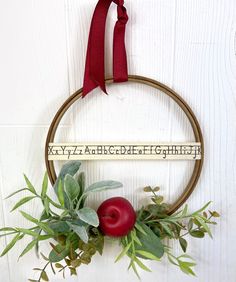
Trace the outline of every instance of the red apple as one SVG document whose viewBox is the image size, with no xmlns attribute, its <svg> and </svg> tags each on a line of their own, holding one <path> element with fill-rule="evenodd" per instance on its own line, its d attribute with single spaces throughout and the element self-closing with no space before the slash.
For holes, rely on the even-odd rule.
<svg viewBox="0 0 236 282">
<path fill-rule="evenodd" d="M 131 231 L 135 224 L 136 220 L 136 214 L 134 209 L 129 201 L 122 197 L 114 197 L 104 201 L 99 207 L 97 211 L 100 223 L 99 226 L 101 230 L 105 235 L 115 237 L 121 237 L 127 235 Z"/>
</svg>

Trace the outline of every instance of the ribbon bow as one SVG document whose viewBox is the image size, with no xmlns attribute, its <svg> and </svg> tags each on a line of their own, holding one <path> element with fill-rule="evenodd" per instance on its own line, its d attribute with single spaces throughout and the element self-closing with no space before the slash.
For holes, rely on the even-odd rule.
<svg viewBox="0 0 236 282">
<path fill-rule="evenodd" d="M 114 31 L 113 44 L 113 78 L 114 82 L 124 82 L 128 80 L 127 61 L 125 45 L 125 32 L 126 24 L 128 20 L 128 16 L 126 12 L 126 8 L 124 6 L 124 0 L 99 0 L 96 6 L 91 23 L 89 36 L 88 43 L 84 77 L 83 90 L 83 96 L 84 98 L 87 94 L 98 86 L 107 94 L 106 90 L 105 81 L 104 45 L 105 37 L 105 28 L 106 20 L 109 8 L 113 1 L 117 6 L 117 11 L 118 19 L 115 25 Z"/>
</svg>

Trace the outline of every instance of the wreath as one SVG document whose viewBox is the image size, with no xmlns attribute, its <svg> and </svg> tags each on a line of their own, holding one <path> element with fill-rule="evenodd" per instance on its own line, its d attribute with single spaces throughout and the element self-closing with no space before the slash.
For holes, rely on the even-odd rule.
<svg viewBox="0 0 236 282">
<path fill-rule="evenodd" d="M 5 227 L 0 230 L 0 237 L 9 236 L 13 237 L 10 242 L 2 252 L 1 256 L 6 255 L 19 241 L 28 236 L 31 240 L 23 250 L 19 257 L 20 258 L 33 249 L 45 260 L 45 265 L 41 268 L 34 268 L 38 273 L 37 279 L 28 279 L 32 282 L 49 281 L 48 270 L 50 266 L 53 273 L 60 272 L 65 278 L 65 273 L 68 269 L 71 275 L 77 275 L 77 268 L 84 264 L 88 265 L 96 253 L 103 254 L 105 237 L 111 237 L 119 242 L 122 250 L 115 260 L 116 263 L 124 256 L 128 256 L 130 260 L 128 268 L 133 270 L 139 278 L 139 268 L 147 271 L 151 271 L 145 262 L 149 260 L 160 261 L 166 255 L 169 262 L 185 273 L 191 275 L 195 275 L 193 268 L 196 264 L 193 258 L 186 253 L 188 245 L 186 237 L 204 238 L 206 234 L 212 237 L 210 226 L 217 224 L 213 219 L 219 217 L 219 213 L 208 210 L 209 202 L 195 212 L 190 212 L 187 203 L 182 210 L 178 210 L 194 190 L 201 172 L 203 161 L 203 138 L 199 124 L 193 112 L 186 102 L 174 91 L 161 83 L 151 79 L 135 75 L 128 75 L 125 41 L 125 29 L 128 18 L 123 0 L 99 0 L 95 9 L 90 29 L 88 44 L 83 87 L 68 98 L 56 114 L 52 122 L 47 136 L 45 153 L 47 170 L 42 183 L 42 188 L 40 192 L 36 189 L 29 179 L 24 175 L 26 186 L 8 196 L 8 198 L 22 192 L 30 193 L 16 203 L 12 210 L 16 210 L 33 200 L 39 200 L 42 206 L 42 213 L 38 219 L 20 209 L 21 215 L 32 224 L 32 228 L 12 227 Z M 97 182 L 87 187 L 85 183 L 85 173 L 79 171 L 82 162 L 75 160 L 65 163 L 57 178 L 52 158 L 49 159 L 48 149 L 53 142 L 57 128 L 64 114 L 74 102 L 83 97 L 99 86 L 106 94 L 106 83 L 113 82 L 138 82 L 158 89 L 170 97 L 179 105 L 186 115 L 193 129 L 195 140 L 200 148 L 199 152 L 200 158 L 195 160 L 195 166 L 191 177 L 181 197 L 172 205 L 167 204 L 159 193 L 159 187 L 148 186 L 143 188 L 150 199 L 150 203 L 136 211 L 128 200 L 122 197 L 114 197 L 102 202 L 97 211 L 87 206 L 86 200 L 90 194 L 109 189 L 115 189 L 123 186 L 120 182 L 110 180 Z M 118 18 L 114 29 L 113 52 L 113 78 L 105 78 L 104 49 L 105 28 L 106 18 L 109 7 L 113 1 L 117 6 Z M 184 254 L 176 256 L 169 244 L 170 240 L 177 240 L 181 247 Z M 48 241 L 51 250 L 47 254 L 40 252 L 40 245 L 41 241 Z M 54 189 L 56 197 L 49 196 L 48 182 L 49 178 Z"/>
<path fill-rule="evenodd" d="M 187 203 L 183 209 L 172 214 L 168 213 L 170 207 L 159 193 L 159 187 L 143 187 L 150 200 L 150 204 L 136 211 L 128 200 L 122 197 L 115 197 L 105 200 L 96 211 L 85 204 L 89 194 L 122 187 L 122 183 L 111 180 L 98 182 L 86 187 L 85 182 L 85 173 L 79 171 L 82 162 L 76 161 L 70 161 L 63 166 L 53 188 L 57 196 L 54 200 L 48 194 L 48 176 L 46 172 L 43 180 L 41 192 L 37 191 L 25 174 L 26 187 L 16 191 L 7 197 L 7 199 L 25 190 L 29 195 L 23 198 L 14 205 L 12 211 L 16 210 L 33 200 L 39 200 L 42 206 L 42 213 L 38 219 L 20 209 L 21 215 L 33 225 L 27 229 L 19 227 L 5 227 L 0 230 L 2 236 L 13 236 L 13 238 L 0 255 L 5 256 L 20 240 L 27 236 L 31 238 L 30 243 L 21 251 L 20 258 L 33 249 L 46 261 L 44 267 L 33 269 L 39 272 L 37 279 L 28 279 L 32 282 L 49 281 L 48 270 L 50 266 L 53 273 L 60 272 L 64 278 L 67 269 L 71 275 L 77 275 L 77 268 L 89 264 L 96 253 L 103 254 L 105 237 L 111 237 L 119 242 L 122 250 L 115 260 L 117 263 L 124 255 L 130 258 L 128 269 L 131 268 L 139 278 L 138 267 L 146 271 L 151 271 L 149 267 L 144 264 L 146 260 L 162 261 L 163 256 L 167 256 L 169 262 L 177 267 L 186 274 L 195 275 L 193 268 L 196 264 L 193 258 L 186 253 L 188 244 L 185 236 L 189 235 L 195 238 L 203 238 L 206 234 L 212 237 L 210 226 L 217 223 L 212 219 L 220 216 L 216 211 L 207 211 L 210 201 L 196 212 L 190 212 Z M 174 255 L 169 244 L 170 239 L 178 241 L 184 253 L 178 256 Z M 47 255 L 40 252 L 40 242 L 47 240 L 51 249 Z"/>
</svg>

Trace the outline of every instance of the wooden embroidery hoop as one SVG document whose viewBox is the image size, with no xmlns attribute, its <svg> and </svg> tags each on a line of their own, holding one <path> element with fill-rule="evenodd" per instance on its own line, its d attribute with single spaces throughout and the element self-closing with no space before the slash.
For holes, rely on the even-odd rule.
<svg viewBox="0 0 236 282">
<path fill-rule="evenodd" d="M 194 169 L 190 179 L 186 187 L 183 192 L 180 196 L 171 206 L 169 210 L 169 214 L 173 213 L 184 204 L 191 194 L 195 188 L 201 173 L 204 157 L 204 145 L 203 138 L 200 126 L 196 117 L 191 109 L 187 103 L 174 91 L 165 85 L 155 80 L 146 77 L 134 75 L 128 75 L 128 82 L 134 82 L 144 84 L 150 86 L 159 90 L 163 92 L 175 101 L 179 105 L 186 115 L 192 127 L 195 138 L 195 142 L 201 142 L 201 159 L 195 161 Z M 66 112 L 78 99 L 82 97 L 83 88 L 81 88 L 72 95 L 65 101 L 56 114 L 49 128 L 48 134 L 46 139 L 45 150 L 45 158 L 46 166 L 49 178 L 53 186 L 57 178 L 53 161 L 48 160 L 48 149 L 49 143 L 53 143 L 58 126 L 62 118 Z M 110 85 L 113 81 L 113 77 L 106 78 L 106 83 Z"/>
</svg>

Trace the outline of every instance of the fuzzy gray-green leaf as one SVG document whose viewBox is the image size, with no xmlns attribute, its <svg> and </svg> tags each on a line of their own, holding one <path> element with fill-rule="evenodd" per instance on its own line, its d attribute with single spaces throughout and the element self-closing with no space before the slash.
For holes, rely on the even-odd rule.
<svg viewBox="0 0 236 282">
<path fill-rule="evenodd" d="M 71 201 L 75 200 L 78 196 L 80 192 L 80 187 L 76 180 L 70 175 L 68 173 L 65 177 L 64 183 L 64 187 L 65 191 L 66 194 Z"/>
<path fill-rule="evenodd" d="M 97 227 L 99 225 L 99 221 L 97 213 L 92 209 L 88 207 L 85 207 L 77 211 L 77 214 L 81 220 L 95 227 Z"/>
<path fill-rule="evenodd" d="M 119 182 L 111 180 L 106 180 L 108 181 L 100 181 L 95 183 L 91 185 L 86 189 L 86 193 L 89 192 L 94 192 L 106 190 L 110 189 L 114 189 L 119 188 L 123 186 L 123 184 Z"/>
</svg>

